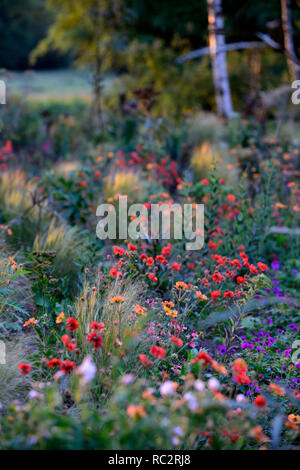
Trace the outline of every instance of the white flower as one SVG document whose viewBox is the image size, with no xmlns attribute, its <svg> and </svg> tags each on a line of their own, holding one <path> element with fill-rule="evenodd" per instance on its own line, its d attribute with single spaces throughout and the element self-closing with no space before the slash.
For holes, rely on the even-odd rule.
<svg viewBox="0 0 300 470">
<path fill-rule="evenodd" d="M 160 394 L 163 396 L 172 396 L 175 390 L 174 384 L 175 383 L 171 381 L 167 381 L 163 383 L 162 383 L 160 387 Z"/>
<path fill-rule="evenodd" d="M 207 385 L 209 389 L 209 390 L 214 391 L 218 390 L 220 386 L 220 384 L 219 380 L 213 377 L 212 377 L 208 380 Z"/>
<path fill-rule="evenodd" d="M 95 365 L 92 361 L 90 356 L 86 356 L 83 361 L 81 365 L 76 369 L 76 374 L 80 375 L 81 377 L 81 381 L 84 385 L 85 384 L 92 380 L 94 377 L 96 373 L 96 367 Z"/>
<path fill-rule="evenodd" d="M 187 402 L 188 403 L 188 407 L 192 410 L 196 410 L 198 407 L 198 403 L 196 397 L 190 392 L 188 392 L 184 394 L 184 398 Z"/>
<path fill-rule="evenodd" d="M 205 385 L 203 381 L 199 380 L 196 380 L 194 384 L 194 388 L 198 391 L 203 391 L 205 389 Z"/>
<path fill-rule="evenodd" d="M 183 432 L 180 426 L 177 426 L 173 428 L 173 431 L 174 435 L 179 436 L 183 436 Z"/>
<path fill-rule="evenodd" d="M 236 401 L 239 402 L 243 402 L 247 401 L 245 395 L 241 394 L 238 394 L 236 397 Z"/>
<path fill-rule="evenodd" d="M 43 395 L 35 390 L 31 390 L 29 393 L 29 395 L 28 395 L 30 399 L 42 399 L 43 397 Z"/>
<path fill-rule="evenodd" d="M 134 380 L 134 376 L 130 374 L 127 374 L 123 376 L 121 380 L 124 385 L 128 385 L 132 383 Z"/>
</svg>

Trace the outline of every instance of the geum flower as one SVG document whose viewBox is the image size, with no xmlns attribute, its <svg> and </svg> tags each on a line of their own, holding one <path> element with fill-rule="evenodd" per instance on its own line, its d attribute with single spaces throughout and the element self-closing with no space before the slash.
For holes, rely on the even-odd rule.
<svg viewBox="0 0 300 470">
<path fill-rule="evenodd" d="M 104 327 L 104 323 L 102 322 L 99 323 L 95 321 L 93 321 L 90 325 L 90 329 L 95 330 L 99 332 L 101 332 Z"/>
<path fill-rule="evenodd" d="M 149 359 L 147 358 L 145 354 L 140 354 L 139 357 L 144 366 L 148 367 L 152 367 L 154 363 Z"/>
<path fill-rule="evenodd" d="M 181 347 L 183 344 L 183 340 L 179 338 L 172 335 L 170 339 L 171 339 L 171 340 L 176 346 Z"/>
<path fill-rule="evenodd" d="M 141 316 L 146 316 L 146 314 L 147 308 L 142 306 L 138 304 L 136 304 L 134 308 L 133 307 L 134 312 Z"/>
<path fill-rule="evenodd" d="M 204 367 L 205 367 L 212 363 L 212 359 L 208 353 L 204 352 L 199 352 L 197 356 L 191 360 L 192 365 L 193 364 L 197 362 L 201 362 L 199 363 Z"/>
<path fill-rule="evenodd" d="M 56 367 L 60 367 L 62 363 L 62 361 L 61 360 L 57 358 L 54 358 L 52 359 L 47 362 L 47 366 L 50 368 Z"/>
<path fill-rule="evenodd" d="M 102 337 L 98 334 L 97 335 L 96 331 L 92 331 L 88 336 L 87 341 L 89 342 L 87 343 L 92 343 L 95 349 L 99 349 L 104 345 Z"/>
<path fill-rule="evenodd" d="M 152 347 L 151 347 L 150 351 L 153 355 L 156 358 L 160 358 L 164 359 L 166 356 L 166 352 L 164 348 L 158 346 L 154 346 Z"/>
<path fill-rule="evenodd" d="M 76 349 L 77 345 L 75 341 L 71 339 L 68 335 L 63 335 L 61 338 L 61 340 L 65 346 L 69 351 L 74 351 L 72 350 Z"/>
<path fill-rule="evenodd" d="M 79 326 L 79 322 L 72 317 L 68 317 L 66 321 L 67 325 L 67 329 L 71 332 L 75 331 Z"/>
<path fill-rule="evenodd" d="M 18 364 L 18 367 L 22 375 L 28 375 L 30 372 L 32 367 L 29 364 L 21 362 L 21 363 Z"/>
<path fill-rule="evenodd" d="M 74 370 L 76 366 L 75 367 L 75 362 L 69 360 L 65 360 L 61 365 L 60 367 L 61 371 L 65 373 L 69 373 L 73 370 Z"/>
</svg>

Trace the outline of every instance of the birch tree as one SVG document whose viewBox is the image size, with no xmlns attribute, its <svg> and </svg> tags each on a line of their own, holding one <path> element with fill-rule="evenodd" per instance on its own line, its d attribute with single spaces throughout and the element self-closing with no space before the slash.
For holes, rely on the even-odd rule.
<svg viewBox="0 0 300 470">
<path fill-rule="evenodd" d="M 209 46 L 212 63 L 213 77 L 216 99 L 217 111 L 220 116 L 231 118 L 233 114 L 233 109 L 232 104 L 230 87 L 227 68 L 224 29 L 224 22 L 222 14 L 222 0 L 207 0 L 208 18 Z"/>
<path fill-rule="evenodd" d="M 287 63 L 291 80 L 292 81 L 300 79 L 300 67 L 294 47 L 292 25 L 291 4 L 291 0 L 281 0 L 281 13 L 282 25 L 284 40 L 284 44 L 285 52 L 287 59 Z"/>
</svg>

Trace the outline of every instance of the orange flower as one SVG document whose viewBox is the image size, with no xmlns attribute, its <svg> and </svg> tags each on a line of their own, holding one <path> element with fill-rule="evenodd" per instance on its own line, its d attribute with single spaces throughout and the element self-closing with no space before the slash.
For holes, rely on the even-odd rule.
<svg viewBox="0 0 300 470">
<path fill-rule="evenodd" d="M 56 321 L 56 323 L 59 324 L 63 321 L 64 317 L 64 312 L 62 312 L 57 316 Z"/>
<path fill-rule="evenodd" d="M 144 307 L 138 304 L 136 304 L 134 308 L 133 307 L 134 312 L 141 316 L 146 316 L 145 312 L 147 311 L 147 308 Z"/>
<path fill-rule="evenodd" d="M 232 368 L 233 371 L 237 373 L 244 373 L 248 371 L 248 367 L 246 363 L 243 359 L 236 359 Z"/>
<path fill-rule="evenodd" d="M 144 418 L 146 415 L 146 413 L 143 407 L 141 406 L 129 405 L 127 409 L 127 413 L 131 418 L 135 419 L 140 418 Z"/>
<path fill-rule="evenodd" d="M 164 308 L 165 307 L 172 308 L 174 307 L 174 303 L 171 301 L 163 301 Z"/>
<path fill-rule="evenodd" d="M 218 372 L 223 375 L 227 375 L 228 373 L 228 372 L 225 366 L 222 365 L 218 363 L 214 360 L 212 360 L 212 367 Z"/>
<path fill-rule="evenodd" d="M 283 390 L 279 385 L 272 383 L 269 384 L 269 389 L 276 394 L 280 396 L 284 396 L 285 394 L 284 388 Z"/>
<path fill-rule="evenodd" d="M 183 344 L 183 340 L 177 337 L 173 336 L 171 336 L 170 340 L 171 338 L 171 340 L 176 346 L 181 347 Z"/>
<path fill-rule="evenodd" d="M 185 290 L 188 286 L 185 282 L 181 281 L 177 281 L 175 285 L 176 289 L 181 290 Z"/>
<path fill-rule="evenodd" d="M 292 414 L 288 415 L 288 421 L 294 424 L 300 424 L 300 415 L 299 415 Z"/>
<path fill-rule="evenodd" d="M 164 305 L 164 310 L 167 316 L 169 316 L 173 318 L 176 318 L 178 314 L 178 311 L 174 309 L 174 310 L 171 309 L 165 306 Z"/>
<path fill-rule="evenodd" d="M 121 296 L 115 296 L 111 298 L 110 297 L 110 302 L 113 303 L 122 303 L 125 299 L 125 297 Z"/>
<path fill-rule="evenodd" d="M 37 322 L 34 317 L 32 317 L 22 325 L 24 326 L 22 327 L 26 327 L 32 324 L 32 325 L 36 325 L 37 323 Z"/>
<path fill-rule="evenodd" d="M 207 300 L 208 298 L 207 296 L 201 293 L 201 291 L 196 291 L 196 297 L 200 299 L 201 300 Z"/>
<path fill-rule="evenodd" d="M 268 442 L 269 440 L 269 438 L 263 433 L 262 429 L 263 428 L 259 425 L 254 427 L 249 431 L 250 436 L 254 437 L 259 443 Z"/>
</svg>

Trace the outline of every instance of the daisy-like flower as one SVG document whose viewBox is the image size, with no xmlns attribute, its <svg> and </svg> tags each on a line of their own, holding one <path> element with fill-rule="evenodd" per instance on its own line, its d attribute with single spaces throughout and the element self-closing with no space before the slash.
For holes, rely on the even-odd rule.
<svg viewBox="0 0 300 470">
<path fill-rule="evenodd" d="M 62 322 L 64 318 L 64 312 L 62 312 L 57 316 L 56 321 L 57 324 L 63 323 Z"/>
<path fill-rule="evenodd" d="M 142 306 L 138 304 L 136 304 L 134 308 L 133 307 L 134 312 L 141 316 L 146 316 L 146 314 L 147 308 Z"/>
<path fill-rule="evenodd" d="M 179 290 L 185 290 L 188 286 L 185 282 L 181 281 L 177 281 L 175 285 L 175 288 Z"/>
<path fill-rule="evenodd" d="M 26 327 L 30 325 L 36 325 L 37 323 L 37 322 L 34 317 L 31 317 L 30 319 L 26 321 L 23 325 L 23 327 Z"/>
<path fill-rule="evenodd" d="M 115 296 L 111 298 L 110 297 L 110 301 L 111 303 L 115 303 L 119 304 L 123 302 L 124 302 L 125 298 L 124 296 Z"/>
</svg>

